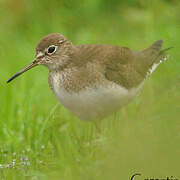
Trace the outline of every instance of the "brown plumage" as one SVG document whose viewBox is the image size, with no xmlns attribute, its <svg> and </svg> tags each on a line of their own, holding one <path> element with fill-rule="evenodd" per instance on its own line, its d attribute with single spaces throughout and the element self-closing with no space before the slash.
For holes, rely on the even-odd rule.
<svg viewBox="0 0 180 180">
<path fill-rule="evenodd" d="M 40 64 L 49 68 L 49 85 L 57 97 L 65 107 L 82 119 L 100 119 L 117 110 L 122 106 L 126 104 L 134 97 L 135 97 L 142 87 L 144 81 L 152 72 L 156 68 L 158 64 L 167 58 L 165 53 L 168 49 L 161 50 L 163 42 L 162 40 L 157 41 L 145 50 L 139 51 L 134 51 L 126 47 L 107 45 L 74 45 L 61 34 L 53 33 L 55 34 L 50 34 L 42 38 L 39 42 L 36 48 L 36 53 L 35 60 L 7 81 L 9 82 L 16 77 L 33 67 Z"/>
</svg>

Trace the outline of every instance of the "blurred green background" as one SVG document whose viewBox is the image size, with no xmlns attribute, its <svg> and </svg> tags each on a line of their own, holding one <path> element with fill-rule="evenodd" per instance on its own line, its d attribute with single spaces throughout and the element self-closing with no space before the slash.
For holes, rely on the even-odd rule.
<svg viewBox="0 0 180 180">
<path fill-rule="evenodd" d="M 180 50 L 180 0 L 77 0 L 41 0 L 37 1 L 13 0 L 0 0 L 0 119 L 0 179 L 4 180 L 8 179 L 43 180 L 49 179 L 58 180 L 102 180 L 120 180 L 129 179 L 135 173 L 142 173 L 141 177 L 136 177 L 136 179 L 172 177 L 180 179 Z M 36 43 L 46 34 L 59 31 L 75 44 L 90 43 L 101 43 L 127 46 L 135 50 L 147 47 L 156 40 L 161 39 L 165 40 L 164 47 L 174 46 L 175 48 L 169 51 L 170 56 L 169 60 L 161 64 L 146 83 L 140 95 L 131 103 L 116 113 L 101 122 L 100 126 L 101 132 L 96 129 L 94 124 L 81 121 L 75 117 L 60 105 L 48 87 L 48 70 L 43 67 L 34 68 L 9 84 L 6 84 L 6 80 L 34 58 Z"/>
</svg>

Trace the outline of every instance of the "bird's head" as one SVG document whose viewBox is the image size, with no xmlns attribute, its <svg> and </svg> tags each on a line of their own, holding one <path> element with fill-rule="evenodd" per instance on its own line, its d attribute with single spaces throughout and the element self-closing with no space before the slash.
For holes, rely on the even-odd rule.
<svg viewBox="0 0 180 180">
<path fill-rule="evenodd" d="M 8 82 L 12 81 L 12 80 L 25 72 L 30 69 L 38 65 L 43 65 L 47 67 L 48 67 L 49 70 L 59 69 L 64 67 L 65 66 L 69 63 L 68 59 L 70 58 L 73 50 L 73 46 L 71 42 L 66 39 L 63 35 L 56 33 L 51 33 L 53 34 L 49 34 L 42 38 L 37 45 L 36 50 L 36 54 L 34 60 L 26 66 L 13 76 L 6 82 Z"/>
</svg>

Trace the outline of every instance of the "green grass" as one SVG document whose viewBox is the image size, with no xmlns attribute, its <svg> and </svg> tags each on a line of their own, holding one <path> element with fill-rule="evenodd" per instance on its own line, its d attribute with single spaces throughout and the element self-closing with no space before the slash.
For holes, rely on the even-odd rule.
<svg viewBox="0 0 180 180">
<path fill-rule="evenodd" d="M 44 180 L 48 179 L 59 180 L 90 180 L 129 179 L 133 173 L 140 172 L 143 179 L 150 177 L 163 178 L 170 176 L 180 178 L 179 164 L 180 144 L 180 60 L 180 45 L 180 6 L 179 1 L 156 0 L 116 1 L 99 0 L 77 1 L 47 1 L 27 2 L 22 1 L 0 1 L 1 22 L 0 35 L 0 152 L 0 179 L 5 180 L 23 179 L 34 180 Z M 104 120 L 100 124 L 101 134 L 92 123 L 81 121 L 68 112 L 55 98 L 48 86 L 48 71 L 43 67 L 34 68 L 9 84 L 5 84 L 8 78 L 33 59 L 35 45 L 42 36 L 52 32 L 59 32 L 63 34 L 75 44 L 88 43 L 100 43 L 124 45 L 136 49 L 141 49 L 146 47 L 156 40 L 165 39 L 164 48 L 174 46 L 175 48 L 169 51 L 170 56 L 169 60 L 159 66 L 145 85 L 140 95 L 131 103 L 116 113 Z"/>
</svg>

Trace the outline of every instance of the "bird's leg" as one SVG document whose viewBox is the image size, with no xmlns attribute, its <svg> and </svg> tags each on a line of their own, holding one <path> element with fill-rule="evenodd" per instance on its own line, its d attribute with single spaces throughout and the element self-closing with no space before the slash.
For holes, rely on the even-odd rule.
<svg viewBox="0 0 180 180">
<path fill-rule="evenodd" d="M 100 124 L 101 126 L 100 122 L 102 121 L 96 120 L 94 121 L 93 122 L 93 123 L 97 132 L 99 133 L 97 134 L 101 134 L 102 131 L 101 130 Z"/>
<path fill-rule="evenodd" d="M 124 120 L 127 116 L 127 113 L 126 108 L 122 107 L 121 111 L 123 119 L 124 117 Z"/>
</svg>

